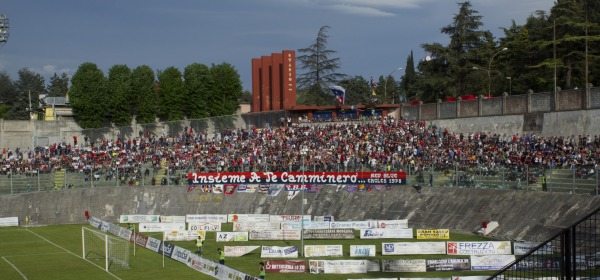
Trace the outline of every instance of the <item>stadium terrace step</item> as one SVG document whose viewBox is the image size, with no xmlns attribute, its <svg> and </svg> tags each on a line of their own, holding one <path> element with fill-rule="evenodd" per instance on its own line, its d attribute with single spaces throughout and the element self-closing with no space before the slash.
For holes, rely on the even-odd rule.
<svg viewBox="0 0 600 280">
<path fill-rule="evenodd" d="M 62 170 L 57 170 L 54 174 L 54 181 L 53 186 L 55 190 L 57 190 L 65 186 L 66 173 L 64 169 L 60 169 Z"/>
</svg>

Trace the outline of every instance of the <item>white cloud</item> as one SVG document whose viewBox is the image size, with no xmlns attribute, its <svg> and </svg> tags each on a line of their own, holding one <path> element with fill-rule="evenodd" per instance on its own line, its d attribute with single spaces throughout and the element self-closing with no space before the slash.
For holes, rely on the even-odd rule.
<svg viewBox="0 0 600 280">
<path fill-rule="evenodd" d="M 332 4 L 331 9 L 335 10 L 349 14 L 369 16 L 393 16 L 396 14 L 383 11 L 382 10 L 370 7 L 355 6 L 349 5 L 333 5 Z"/>
<path fill-rule="evenodd" d="M 434 0 L 293 0 L 292 2 L 297 5 L 301 5 L 334 10 L 342 13 L 367 16 L 375 16 L 379 17 L 384 16 L 394 16 L 396 13 L 392 10 L 417 8 L 424 5 L 426 3 Z M 283 2 L 276 1 L 278 4 Z"/>
<path fill-rule="evenodd" d="M 44 65 L 41 70 L 36 68 L 32 69 L 34 71 L 44 75 L 48 74 L 52 75 L 55 73 L 59 74 L 64 73 L 70 74 L 71 70 L 70 68 L 63 68 L 59 69 L 57 66 L 53 65 Z"/>
</svg>

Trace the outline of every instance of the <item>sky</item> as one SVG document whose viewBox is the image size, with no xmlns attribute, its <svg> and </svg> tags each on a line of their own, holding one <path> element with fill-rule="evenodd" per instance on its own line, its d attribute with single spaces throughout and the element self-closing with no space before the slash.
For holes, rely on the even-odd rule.
<svg viewBox="0 0 600 280">
<path fill-rule="evenodd" d="M 415 62 L 426 56 L 420 44 L 437 42 L 446 45 L 450 39 L 439 30 L 451 22 L 459 7 L 458 1 L 440 0 L 181 0 L 62 0 L 58 1 L 38 0 L 3 0 L 0 4 L 0 14 L 6 15 L 10 22 L 8 42 L 0 46 L 0 71 L 5 71 L 15 80 L 20 69 L 27 68 L 44 76 L 47 82 L 54 73 L 72 75 L 83 62 L 93 62 L 107 75 L 108 68 L 117 64 L 125 64 L 131 68 L 146 64 L 157 71 L 173 66 L 183 71 L 188 64 L 199 63 L 207 65 L 229 63 L 239 72 L 244 90 L 251 90 L 251 59 L 272 53 L 309 47 L 314 41 L 321 26 L 329 26 L 327 49 L 338 52 L 331 57 L 341 58 L 338 72 L 352 76 L 374 77 L 385 76 L 392 73 L 397 80 L 404 72 L 396 68 L 405 67 L 408 55 L 413 51 Z M 504 36 L 501 28 L 510 26 L 513 19 L 518 24 L 523 24 L 528 16 L 538 10 L 549 11 L 555 0 L 471 0 L 472 8 L 482 16 L 483 30 L 489 30 L 498 38 Z"/>
</svg>

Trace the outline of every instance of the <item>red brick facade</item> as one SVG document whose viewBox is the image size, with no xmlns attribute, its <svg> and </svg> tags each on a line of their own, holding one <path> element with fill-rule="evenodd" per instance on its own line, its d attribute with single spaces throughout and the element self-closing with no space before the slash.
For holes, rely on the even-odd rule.
<svg viewBox="0 0 600 280">
<path fill-rule="evenodd" d="M 281 53 L 274 53 L 270 56 L 264 56 L 252 59 L 252 112 L 257 112 L 283 110 L 290 109 L 296 105 L 296 70 L 295 51 L 291 50 L 285 50 Z"/>
</svg>

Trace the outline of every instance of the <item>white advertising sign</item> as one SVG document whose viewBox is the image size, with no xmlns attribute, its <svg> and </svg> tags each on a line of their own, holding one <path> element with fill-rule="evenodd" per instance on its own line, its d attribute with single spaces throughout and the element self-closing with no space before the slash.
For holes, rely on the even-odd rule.
<svg viewBox="0 0 600 280">
<path fill-rule="evenodd" d="M 377 227 L 380 228 L 394 229 L 401 228 L 408 228 L 408 219 L 404 219 L 402 220 L 378 220 L 377 223 Z"/>
<path fill-rule="evenodd" d="M 209 260 L 196 255 L 191 255 L 188 262 L 188 266 L 195 270 L 205 274 L 207 275 L 211 275 L 211 276 L 216 274 L 215 271 L 218 265 L 218 264 Z"/>
<path fill-rule="evenodd" d="M 279 230 L 280 228 L 280 223 L 278 222 L 234 222 L 233 225 L 233 231 L 252 231 L 273 230 Z"/>
<path fill-rule="evenodd" d="M 204 240 L 206 236 L 206 232 L 204 231 L 184 230 L 180 230 L 182 231 L 168 231 L 164 232 L 164 240 L 167 241 L 192 241 L 196 240 L 199 236 Z"/>
<path fill-rule="evenodd" d="M 286 246 L 282 247 L 278 246 L 262 246 L 261 253 L 261 258 L 298 258 L 298 247 L 296 246 Z"/>
<path fill-rule="evenodd" d="M 376 256 L 376 245 L 350 245 L 350 256 L 353 257 L 372 257 Z"/>
<path fill-rule="evenodd" d="M 440 254 L 446 254 L 446 242 L 395 242 L 393 243 L 382 243 L 382 255 L 417 255 Z"/>
<path fill-rule="evenodd" d="M 155 232 L 176 231 L 181 231 L 185 230 L 185 223 L 140 223 L 139 226 L 139 232 Z"/>
<path fill-rule="evenodd" d="M 120 215 L 120 223 L 156 223 L 160 222 L 160 216 L 158 215 Z"/>
<path fill-rule="evenodd" d="M 224 250 L 226 258 L 227 257 L 239 257 L 249 253 L 254 250 L 260 247 L 258 246 L 224 246 Z"/>
<path fill-rule="evenodd" d="M 542 243 L 522 242 L 513 242 L 513 253 L 516 255 L 523 255 L 527 253 L 533 249 L 534 248 L 540 245 Z M 536 252 L 538 254 L 552 254 L 553 252 L 551 243 L 547 243 L 546 245 L 539 248 Z"/>
<path fill-rule="evenodd" d="M 413 238 L 413 232 L 412 228 L 406 229 L 401 228 L 389 229 L 378 228 L 376 229 L 360 229 L 360 239 L 374 239 L 397 238 L 403 238 L 408 239 Z"/>
<path fill-rule="evenodd" d="M 186 216 L 160 216 L 160 222 L 163 223 L 185 223 L 186 221 Z"/>
<path fill-rule="evenodd" d="M 270 230 L 266 231 L 251 231 L 249 234 L 249 239 L 252 240 L 301 240 L 301 232 L 298 230 Z"/>
<path fill-rule="evenodd" d="M 186 215 L 186 222 L 189 223 L 197 223 L 208 222 L 223 223 L 227 223 L 227 215 L 207 214 L 195 214 L 191 215 Z"/>
<path fill-rule="evenodd" d="M 304 216 L 298 215 L 270 215 L 270 222 L 300 222 L 302 217 L 305 222 L 307 221 L 311 221 L 311 215 L 302 215 Z"/>
<path fill-rule="evenodd" d="M 161 246 L 162 241 L 158 239 L 152 237 L 148 237 L 147 243 L 146 244 L 146 248 L 155 252 L 158 252 Z"/>
<path fill-rule="evenodd" d="M 367 262 L 367 271 L 370 272 L 380 272 L 381 270 L 379 260 L 366 260 Z"/>
<path fill-rule="evenodd" d="M 479 256 L 471 255 L 471 270 L 499 270 L 516 260 L 514 255 L 489 255 Z"/>
<path fill-rule="evenodd" d="M 426 272 L 426 263 L 425 259 L 382 259 L 382 271 L 385 272 Z"/>
<path fill-rule="evenodd" d="M 317 222 L 323 222 L 321 221 L 330 222 L 335 221 L 334 217 L 332 216 L 314 216 L 313 220 Z"/>
<path fill-rule="evenodd" d="M 330 222 L 323 222 L 305 221 L 303 225 L 302 226 L 302 222 L 282 222 L 280 223 L 281 229 L 286 230 L 301 230 L 302 228 L 307 229 L 329 229 L 330 227 Z"/>
<path fill-rule="evenodd" d="M 363 229 L 367 229 L 375 227 L 376 223 L 371 222 L 367 221 L 341 221 L 336 222 L 330 222 L 330 229 L 349 228 L 351 228 L 357 230 Z"/>
<path fill-rule="evenodd" d="M 14 226 L 18 226 L 19 224 L 18 217 L 6 217 L 4 218 L 0 218 L 0 227 Z"/>
<path fill-rule="evenodd" d="M 193 255 L 192 254 L 189 250 L 176 246 L 174 246 L 174 249 L 172 255 L 171 253 L 171 258 L 180 262 L 187 264 L 189 256 Z"/>
<path fill-rule="evenodd" d="M 447 255 L 490 255 L 507 254 L 511 254 L 512 248 L 510 241 L 484 241 L 462 242 L 452 242 L 448 241 L 447 244 Z"/>
<path fill-rule="evenodd" d="M 219 242 L 223 242 L 242 241 L 248 241 L 248 232 L 217 232 L 216 235 L 216 241 Z"/>
<path fill-rule="evenodd" d="M 463 276 L 455 275 L 450 277 L 452 278 L 450 279 L 467 280 L 486 280 L 490 277 L 488 276 Z"/>
<path fill-rule="evenodd" d="M 336 256 L 334 257 L 339 257 L 343 256 L 343 252 L 342 245 L 305 245 L 304 248 L 304 256 L 307 257 L 330 257 Z"/>
<path fill-rule="evenodd" d="M 270 220 L 270 215 L 268 214 L 231 214 L 227 215 L 227 221 L 230 222 L 269 222 Z"/>
<path fill-rule="evenodd" d="M 90 225 L 96 228 L 100 229 L 101 226 L 103 221 L 101 219 L 94 217 L 93 216 L 90 220 Z"/>
<path fill-rule="evenodd" d="M 367 260 L 309 260 L 309 270 L 311 274 L 350 274 L 367 273 Z"/>
<path fill-rule="evenodd" d="M 398 280 L 398 278 L 350 278 L 346 280 Z M 411 280 L 414 279 L 421 279 L 419 278 L 410 278 Z M 445 278 L 444 278 L 444 280 L 449 280 Z M 426 278 L 429 279 L 431 278 Z"/>
<path fill-rule="evenodd" d="M 188 223 L 188 229 L 191 230 L 214 231 L 221 231 L 222 229 L 222 223 L 212 222 L 206 222 L 204 223 Z"/>
</svg>

